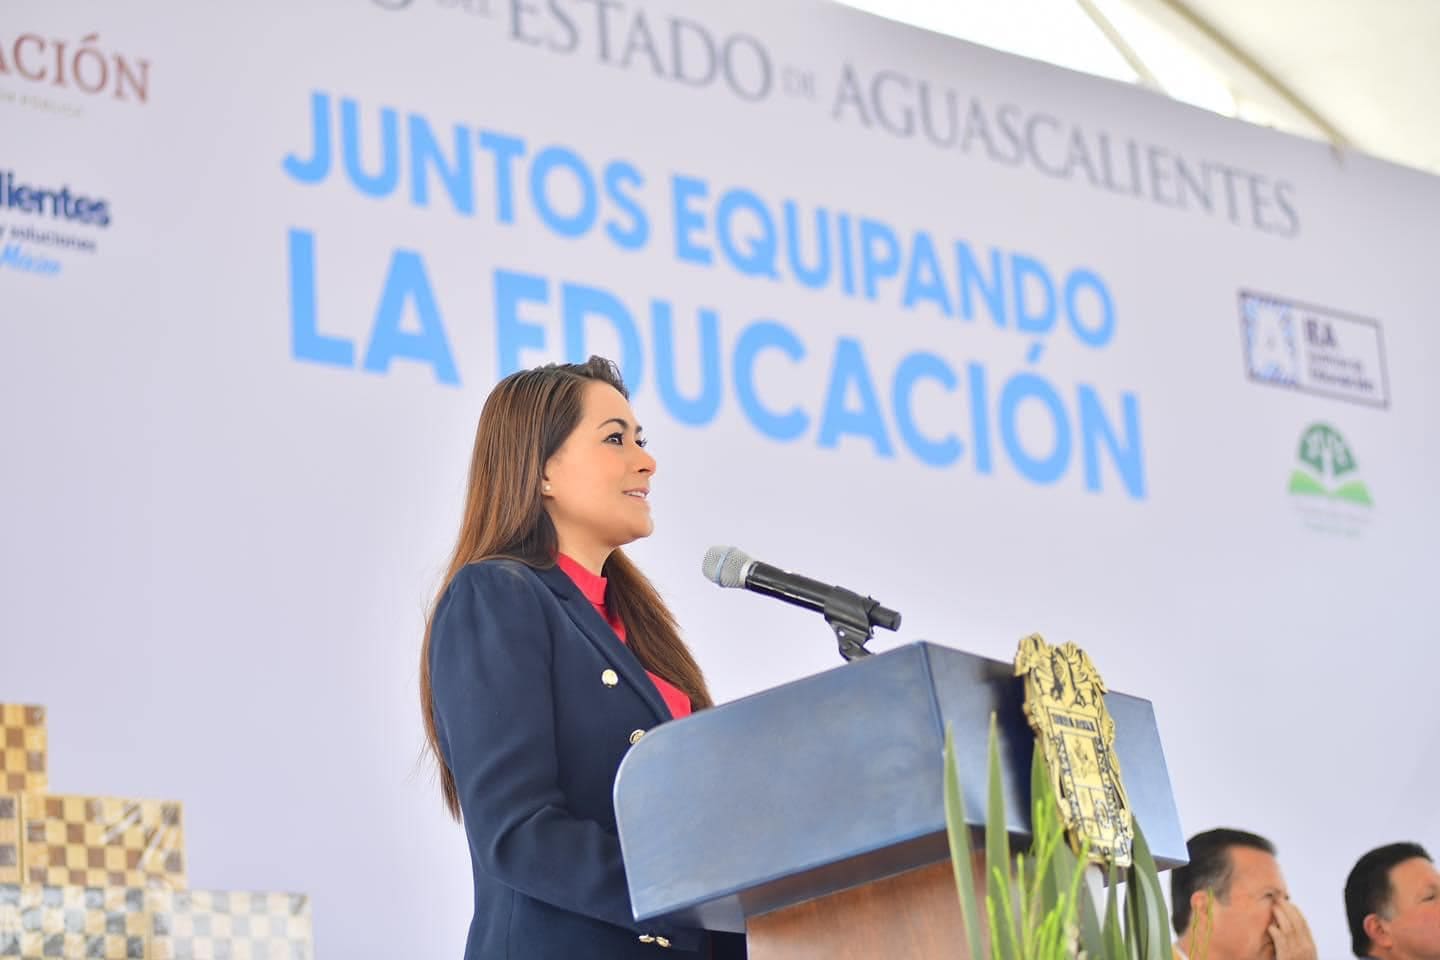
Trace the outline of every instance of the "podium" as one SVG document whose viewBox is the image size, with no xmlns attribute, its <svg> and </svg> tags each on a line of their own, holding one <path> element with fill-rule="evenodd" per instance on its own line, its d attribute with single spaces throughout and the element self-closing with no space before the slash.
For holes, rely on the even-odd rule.
<svg viewBox="0 0 1440 960">
<path fill-rule="evenodd" d="M 973 828 L 984 828 L 990 716 L 998 718 L 1008 828 L 1018 849 L 1028 838 L 1032 732 L 1023 716 L 1023 684 L 1007 664 L 921 641 L 857 661 L 657 727 L 630 749 L 616 777 L 615 809 L 633 909 L 639 920 L 663 918 L 687 926 L 747 934 L 750 960 L 965 957 L 966 946 L 949 855 L 943 799 L 943 746 L 947 727 L 953 732 L 959 777 Z M 1111 691 L 1105 701 L 1117 728 L 1115 745 L 1132 808 L 1161 871 L 1186 862 L 1186 852 L 1151 702 Z"/>
</svg>

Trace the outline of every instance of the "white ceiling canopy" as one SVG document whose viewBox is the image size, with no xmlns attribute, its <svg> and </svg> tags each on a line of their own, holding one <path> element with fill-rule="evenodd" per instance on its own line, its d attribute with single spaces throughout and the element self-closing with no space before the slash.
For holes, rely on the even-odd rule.
<svg viewBox="0 0 1440 960">
<path fill-rule="evenodd" d="M 991 47 L 1081 71 L 1147 86 L 1177 99 L 1230 116 L 1332 143 L 1339 151 L 1349 148 L 1440 175 L 1440 3 L 1433 0 L 1168 0 L 1006 0 L 840 0 L 849 6 Z"/>
</svg>

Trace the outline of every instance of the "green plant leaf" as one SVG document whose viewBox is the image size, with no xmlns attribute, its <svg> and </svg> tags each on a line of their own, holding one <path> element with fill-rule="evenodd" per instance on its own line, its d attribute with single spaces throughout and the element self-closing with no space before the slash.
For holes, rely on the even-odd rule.
<svg viewBox="0 0 1440 960">
<path fill-rule="evenodd" d="M 1104 957 L 1104 943 L 1099 914 L 1088 884 L 1084 883 L 1084 875 L 1088 868 L 1088 845 L 1084 847 L 1081 856 L 1077 857 L 1066 843 L 1061 843 L 1055 853 L 1056 874 L 1069 878 L 1072 887 L 1079 928 L 1080 942 L 1087 956 L 1096 960 Z"/>
<path fill-rule="evenodd" d="M 1024 853 L 1016 855 L 1014 872 L 1016 896 L 1015 912 L 1018 917 L 1016 937 L 1018 955 L 1023 958 L 1033 957 L 1033 936 L 1034 918 L 1032 912 L 1033 901 L 1029 894 L 1029 888 L 1027 880 L 1027 857 Z"/>
<path fill-rule="evenodd" d="M 1011 861 L 1007 827 L 1002 768 L 996 716 L 991 714 L 988 747 L 988 788 L 986 820 L 986 842 L 987 862 L 990 867 L 1000 866 L 1008 872 Z"/>
<path fill-rule="evenodd" d="M 991 930 L 992 954 L 999 960 L 1021 960 L 1020 940 L 1016 922 L 1016 912 L 1010 896 L 1010 882 L 1009 871 L 1001 867 L 989 866 L 990 872 L 987 899 L 991 908 Z"/>
<path fill-rule="evenodd" d="M 1127 870 L 1125 882 L 1127 950 L 1138 960 L 1150 960 L 1149 944 L 1151 937 L 1148 927 L 1149 916 L 1145 883 L 1131 870 Z"/>
<path fill-rule="evenodd" d="M 1127 955 L 1138 960 L 1145 960 L 1144 943 L 1144 920 L 1140 912 L 1144 898 L 1144 891 L 1127 883 L 1124 900 L 1124 932 Z"/>
<path fill-rule="evenodd" d="M 1138 821 L 1132 821 L 1134 826 L 1134 842 L 1132 850 L 1132 875 L 1145 886 L 1145 907 L 1150 920 L 1146 927 L 1151 932 L 1148 940 L 1149 956 L 1155 960 L 1172 960 L 1173 949 L 1167 912 L 1159 875 L 1152 853 Z"/>
<path fill-rule="evenodd" d="M 1118 887 L 1114 863 L 1109 866 L 1105 916 L 1103 928 L 1105 945 L 1103 955 L 1108 960 L 1127 960 L 1128 954 L 1119 914 Z"/>
<path fill-rule="evenodd" d="M 1018 956 L 1018 936 L 1015 925 L 1015 916 L 1009 893 L 1009 879 L 1011 868 L 1011 857 L 1007 827 L 997 718 L 991 713 L 988 747 L 988 787 L 986 821 L 986 859 L 988 888 L 987 899 L 992 907 L 991 914 L 1003 909 L 1000 919 L 1005 921 L 997 926 L 993 916 L 990 931 L 993 955 L 1003 960 L 1015 960 Z"/>
<path fill-rule="evenodd" d="M 1193 943 L 1195 960 L 1207 960 L 1214 929 L 1214 903 L 1215 899 L 1212 891 L 1206 890 L 1206 905 L 1203 924 L 1196 932 L 1195 942 Z"/>
<path fill-rule="evenodd" d="M 1032 753 L 1031 784 L 1031 820 L 1036 861 L 1035 881 L 1036 907 L 1046 915 L 1058 905 L 1062 893 L 1061 880 L 1056 870 L 1055 852 L 1052 848 L 1057 827 L 1063 844 L 1063 827 L 1060 826 L 1043 751 L 1038 744 Z"/>
<path fill-rule="evenodd" d="M 947 726 L 944 750 L 944 790 L 947 830 L 956 885 L 959 897 L 969 956 L 975 960 L 982 960 L 980 929 L 981 919 L 978 910 L 972 865 L 971 831 L 958 778 L 952 731 Z"/>
<path fill-rule="evenodd" d="M 1088 944 L 1087 949 L 1099 947 L 1099 928 L 1087 890 L 1081 891 L 1085 867 L 1070 850 L 1044 750 L 1038 743 L 1032 753 L 1031 776 L 1031 820 L 1033 835 L 1032 860 L 1035 879 L 1032 909 L 1044 934 L 1037 937 L 1037 956 L 1072 957 L 1076 948 L 1077 917 L 1082 928 L 1087 920 L 1079 914 L 1081 910 L 1089 910 L 1089 927 L 1095 936 L 1088 941 L 1082 937 L 1080 942 Z"/>
<path fill-rule="evenodd" d="M 986 904 L 987 916 L 991 933 L 990 943 L 992 960 L 1002 960 L 1002 948 L 998 931 L 998 907 L 995 897 L 987 891 Z"/>
</svg>

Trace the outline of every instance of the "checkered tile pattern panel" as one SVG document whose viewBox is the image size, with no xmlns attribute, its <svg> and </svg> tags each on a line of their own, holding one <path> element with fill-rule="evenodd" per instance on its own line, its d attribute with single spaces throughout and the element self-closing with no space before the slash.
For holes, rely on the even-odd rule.
<svg viewBox="0 0 1440 960">
<path fill-rule="evenodd" d="M 46 728 L 44 707 L 31 705 L 0 704 L 0 793 L 44 792 L 48 789 Z"/>
<path fill-rule="evenodd" d="M 314 960 L 310 900 L 301 894 L 252 892 L 179 891 L 151 888 L 101 888 L 0 884 L 0 958 L 28 960 L 47 958 L 98 958 L 102 960 Z"/>
<path fill-rule="evenodd" d="M 297 894 L 250 892 L 178 891 L 150 890 L 149 901 L 153 912 L 150 943 L 150 960 L 313 960 L 313 937 L 309 897 Z"/>
<path fill-rule="evenodd" d="M 100 960 L 147 960 L 147 929 L 149 916 L 145 908 L 145 890 L 137 888 L 93 888 L 0 884 L 0 958 L 28 960 L 47 958 L 96 958 Z"/>
<path fill-rule="evenodd" d="M 20 799 L 17 795 L 0 793 L 0 883 L 17 883 L 21 880 L 20 846 Z"/>
<path fill-rule="evenodd" d="M 160 887 L 182 890 L 186 885 L 181 804 L 173 802 L 69 795 L 31 795 L 21 797 L 21 847 L 22 881 L 33 884 L 90 887 Z"/>
</svg>

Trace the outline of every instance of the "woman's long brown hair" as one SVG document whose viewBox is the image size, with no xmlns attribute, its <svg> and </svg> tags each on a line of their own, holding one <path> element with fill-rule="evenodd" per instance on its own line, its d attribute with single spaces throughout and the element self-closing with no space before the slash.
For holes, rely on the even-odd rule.
<svg viewBox="0 0 1440 960">
<path fill-rule="evenodd" d="M 556 532 L 542 503 L 543 468 L 580 422 L 584 387 L 598 380 L 629 396 L 613 362 L 593 355 L 585 364 L 552 364 L 512 374 L 498 383 L 485 402 L 478 422 L 459 537 L 443 582 L 428 615 L 420 663 L 420 697 L 428 748 L 439 769 L 443 801 L 452 816 L 460 820 L 461 814 L 455 779 L 441 753 L 434 713 L 429 653 L 435 608 L 460 570 L 469 564 L 492 557 L 509 557 L 538 568 L 554 566 L 558 545 Z M 697 710 L 713 705 L 700 668 L 680 637 L 675 620 L 651 583 L 619 549 L 612 551 L 601 572 L 608 579 L 607 606 L 625 624 L 628 646 L 644 667 L 683 690 Z"/>
</svg>

